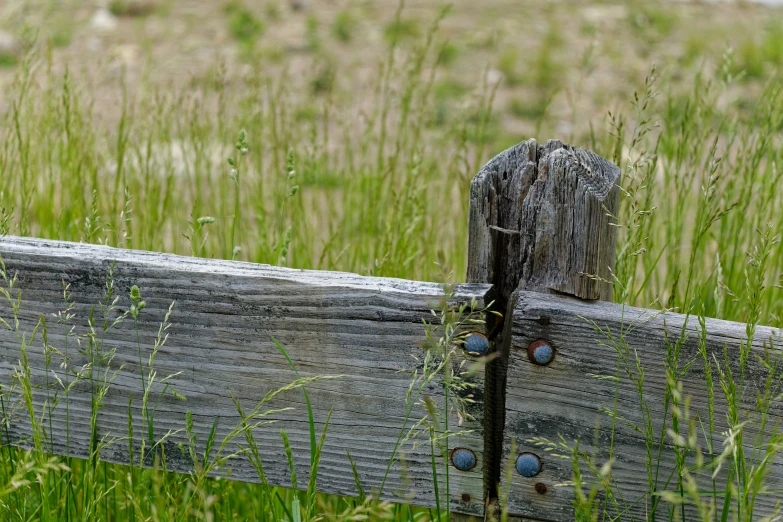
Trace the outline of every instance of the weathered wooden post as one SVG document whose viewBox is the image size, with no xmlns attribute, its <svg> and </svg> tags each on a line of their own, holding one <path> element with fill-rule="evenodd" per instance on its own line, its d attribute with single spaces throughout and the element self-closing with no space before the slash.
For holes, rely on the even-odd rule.
<svg viewBox="0 0 783 522">
<path fill-rule="evenodd" d="M 483 167 L 471 183 L 467 282 L 492 284 L 495 306 L 504 316 L 488 326 L 491 352 L 497 356 L 486 368 L 484 433 L 485 437 L 485 457 L 484 476 L 486 499 L 490 506 L 496 504 L 504 449 L 506 379 L 511 341 L 511 319 L 518 290 L 565 294 L 592 300 L 611 300 L 613 286 L 608 282 L 615 259 L 616 229 L 610 224 L 619 204 L 619 168 L 593 153 L 552 140 L 542 145 L 531 139 L 502 152 Z M 544 363 L 554 354 L 545 347 L 534 347 L 530 355 Z M 526 451 L 523 443 L 518 449 Z"/>
<path fill-rule="evenodd" d="M 468 281 L 494 284 L 492 298 L 504 319 L 488 326 L 490 349 L 497 358 L 485 368 L 485 454 L 484 483 L 489 515 L 496 509 L 499 487 L 512 520 L 570 521 L 575 518 L 572 448 L 578 441 L 581 459 L 589 453 L 595 473 L 609 462 L 611 485 L 598 487 L 606 502 L 599 508 L 607 518 L 645 520 L 653 513 L 665 514 L 674 505 L 663 501 L 662 493 L 682 497 L 681 474 L 689 473 L 694 485 L 727 513 L 735 509 L 725 501 L 726 481 L 740 480 L 703 463 L 718 463 L 721 442 L 730 430 L 742 430 L 743 466 L 764 470 L 764 486 L 753 495 L 754 516 L 763 517 L 777 513 L 783 481 L 783 464 L 776 456 L 777 431 L 783 420 L 783 408 L 775 401 L 765 411 L 758 398 L 772 396 L 765 386 L 779 377 L 783 332 L 777 329 L 613 304 L 611 274 L 615 259 L 616 228 L 612 222 L 619 205 L 619 168 L 590 152 L 552 141 L 542 146 L 530 139 L 498 155 L 478 173 L 471 185 Z M 697 519 L 697 508 L 684 504 L 678 507 L 680 520 Z M 565 458 L 554 458 L 545 441 L 556 443 L 565 441 Z M 743 389 L 731 398 L 720 388 L 724 385 Z M 725 383 L 712 382 L 710 371 L 727 376 Z M 596 484 L 597 477 L 584 477 L 586 489 Z M 702 424 L 689 433 L 688 422 Z"/>
</svg>

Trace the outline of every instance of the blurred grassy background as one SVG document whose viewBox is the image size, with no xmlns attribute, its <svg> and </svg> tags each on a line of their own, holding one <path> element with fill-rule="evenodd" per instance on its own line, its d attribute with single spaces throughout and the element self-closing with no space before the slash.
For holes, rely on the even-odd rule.
<svg viewBox="0 0 783 522">
<path fill-rule="evenodd" d="M 440 71 L 435 79 L 432 123 L 447 130 L 450 116 L 461 108 L 483 81 L 500 82 L 494 106 L 496 111 L 485 136 L 474 136 L 500 148 L 531 134 L 577 141 L 611 109 L 627 104 L 629 92 L 640 86 L 652 63 L 676 85 L 688 90 L 694 70 L 719 63 L 727 45 L 735 50 L 735 69 L 746 73 L 745 83 L 736 87 L 736 94 L 748 100 L 757 92 L 747 86 L 767 78 L 783 61 L 783 24 L 778 10 L 748 2 L 645 2 L 485 0 L 478 2 L 455 0 L 438 33 Z M 264 77 L 277 78 L 284 70 L 303 118 L 317 111 L 320 96 L 328 95 L 337 103 L 365 109 L 371 101 L 379 61 L 386 56 L 391 40 L 399 41 L 401 55 L 420 42 L 431 22 L 446 3 L 434 0 L 409 0 L 400 21 L 395 21 L 396 1 L 360 0 L 187 0 L 109 0 L 104 4 L 74 0 L 6 0 L 0 8 L 0 26 L 21 50 L 34 35 L 39 46 L 51 45 L 54 68 L 59 72 L 67 65 L 94 90 L 96 113 L 113 122 L 119 117 L 119 77 L 124 75 L 131 89 L 179 88 L 212 82 L 220 65 L 227 94 L 245 90 L 245 82 L 261 70 Z M 0 85 L 10 84 L 20 57 L 7 46 L 0 46 Z M 9 108 L 8 88 L 0 93 L 0 108 Z"/>
</svg>

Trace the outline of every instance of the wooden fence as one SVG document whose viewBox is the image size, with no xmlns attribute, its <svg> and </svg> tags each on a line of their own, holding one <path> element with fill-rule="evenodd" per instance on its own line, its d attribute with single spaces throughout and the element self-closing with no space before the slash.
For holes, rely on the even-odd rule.
<svg viewBox="0 0 783 522">
<path fill-rule="evenodd" d="M 636 426 L 648 425 L 671 448 L 665 425 L 672 398 L 665 390 L 673 370 L 690 396 L 690 415 L 706 415 L 709 405 L 703 358 L 716 358 L 731 368 L 739 365 L 739 346 L 747 340 L 746 325 L 627 307 L 611 303 L 611 272 L 614 262 L 619 168 L 592 153 L 553 141 L 541 146 L 531 139 L 500 154 L 480 171 L 471 185 L 467 282 L 447 291 L 439 284 L 204 259 L 10 236 L 0 240 L 0 255 L 22 298 L 18 311 L 3 301 L 0 314 L 10 325 L 0 328 L 0 383 L 10 387 L 9 375 L 20 365 L 20 347 L 45 316 L 49 343 L 62 352 L 70 346 L 67 368 L 50 363 L 36 345 L 26 350 L 37 411 L 52 403 L 52 382 L 72 380 L 80 371 L 105 372 L 112 379 L 98 414 L 97 435 L 90 430 L 96 383 L 84 378 L 69 389 L 67 417 L 63 392 L 45 424 L 51 429 L 45 448 L 55 454 L 87 458 L 97 437 L 128 437 L 130 427 L 137 438 L 109 445 L 99 457 L 110 462 L 128 463 L 143 437 L 143 391 L 149 383 L 151 351 L 156 350 L 154 372 L 187 400 L 180 400 L 157 384 L 153 440 L 162 441 L 152 454 L 165 457 L 167 470 L 189 472 L 194 464 L 179 448 L 189 441 L 181 430 L 190 411 L 199 452 L 215 425 L 219 441 L 244 422 L 239 407 L 249 413 L 266 394 L 299 379 L 322 377 L 304 384 L 319 427 L 331 416 L 318 474 L 318 491 L 349 496 L 359 496 L 352 460 L 362 487 L 384 499 L 431 507 L 447 502 L 452 513 L 483 517 L 495 511 L 500 497 L 513 517 L 562 521 L 574 519 L 573 462 L 548 449 L 543 439 L 576 443 L 599 464 L 612 460 L 612 510 L 619 518 L 642 519 L 664 506 L 659 497 L 648 495 L 648 445 Z M 466 364 L 487 361 L 465 376 L 464 412 L 449 410 L 450 499 L 436 499 L 430 440 L 408 435 L 413 424 L 426 413 L 419 403 L 426 395 L 436 404 L 445 403 L 443 373 L 424 380 L 433 363 L 425 360 L 424 339 L 445 299 L 450 307 L 473 303 L 479 310 L 491 305 L 485 324 L 464 323 Z M 296 388 L 261 405 L 275 423 L 255 428 L 266 480 L 273 485 L 290 486 L 289 469 L 279 431 L 284 428 L 290 439 L 300 484 L 307 484 L 311 441 L 304 395 Z M 750 418 L 769 371 L 759 356 L 782 344 L 780 331 L 757 327 L 749 350 L 743 406 Z M 31 446 L 31 423 L 25 412 L 16 408 L 4 420 L 1 443 Z M 247 457 L 230 459 L 231 480 L 260 481 Z M 660 490 L 671 489 L 674 451 L 665 451 L 658 465 Z M 639 356 L 645 372 L 641 390 L 632 379 L 610 379 Z M 715 393 L 715 431 L 729 429 L 724 395 Z M 140 287 L 146 306 L 134 321 L 128 314 L 132 286 Z M 781 495 L 767 494 L 758 499 L 758 513 L 772 512 Z M 776 461 L 766 482 L 773 490 L 780 485 L 783 469 Z M 688 371 L 671 367 L 673 345 Z M 769 426 L 776 425 L 783 411 L 775 404 Z M 64 284 L 70 293 L 70 312 L 64 298 Z M 447 472 L 437 458 L 438 475 Z"/>
</svg>

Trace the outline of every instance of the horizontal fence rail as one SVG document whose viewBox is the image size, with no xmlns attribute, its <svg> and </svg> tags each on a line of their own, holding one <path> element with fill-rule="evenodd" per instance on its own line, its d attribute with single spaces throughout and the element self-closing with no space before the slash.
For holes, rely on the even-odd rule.
<svg viewBox="0 0 783 522">
<path fill-rule="evenodd" d="M 757 326 L 749 346 L 747 324 L 708 319 L 701 325 L 697 317 L 532 292 L 519 291 L 514 297 L 511 348 L 509 363 L 503 468 L 513 470 L 504 486 L 509 495 L 507 507 L 511 513 L 548 520 L 574 520 L 573 488 L 561 486 L 572 481 L 574 474 L 572 455 L 562 447 L 554 449 L 543 441 L 576 443 L 599 468 L 611 460 L 613 497 L 609 499 L 609 514 L 622 520 L 646 520 L 654 511 L 667 520 L 666 511 L 673 506 L 662 501 L 660 496 L 649 495 L 651 481 L 656 491 L 677 492 L 674 436 L 661 425 L 679 425 L 678 434 L 691 445 L 680 450 L 703 497 L 709 499 L 717 488 L 719 510 L 724 497 L 726 467 L 713 484 L 713 463 L 723 451 L 731 410 L 723 385 L 736 384 L 742 395 L 737 397 L 737 415 L 732 424 L 748 423 L 742 428 L 747 467 L 763 463 L 770 439 L 778 438 L 783 407 L 779 401 L 773 403 L 766 420 L 757 413 L 760 398 L 772 399 L 783 391 L 781 349 L 783 345 L 783 331 Z M 771 515 L 783 496 L 783 463 L 773 460 L 756 502 L 755 520 Z M 740 355 L 746 345 L 749 351 L 744 376 L 740 370 Z M 583 461 L 582 472 L 587 483 L 595 481 L 589 468 Z M 703 454 L 704 467 L 696 470 L 696 445 Z M 698 520 L 698 514 L 688 509 L 689 519 Z M 672 409 L 679 409 L 679 418 L 671 419 Z M 676 379 L 679 391 L 671 384 Z"/>
<path fill-rule="evenodd" d="M 434 463 L 429 439 L 417 437 L 427 424 L 408 432 L 427 412 L 419 403 L 426 395 L 437 405 L 443 404 L 442 376 L 437 376 L 416 394 L 422 382 L 411 385 L 411 371 L 424 372 L 426 322 L 438 324 L 433 314 L 446 298 L 443 285 L 331 272 L 304 271 L 245 263 L 199 259 L 73 243 L 8 237 L 0 239 L 0 252 L 9 278 L 16 277 L 12 298 L 22 298 L 16 314 L 8 302 L 0 302 L 0 314 L 11 328 L 0 328 L 0 382 L 7 390 L 18 385 L 11 377 L 14 371 L 29 371 L 36 415 L 42 418 L 46 431 L 43 447 L 52 453 L 88 458 L 95 440 L 118 439 L 101 451 L 100 459 L 125 464 L 139 459 L 143 439 L 149 456 L 142 464 L 151 466 L 153 455 L 164 456 L 167 469 L 184 473 L 192 470 L 185 414 L 191 412 L 196 453 L 201 457 L 215 425 L 213 455 L 222 441 L 243 422 L 237 404 L 249 415 L 265 395 L 300 379 L 334 376 L 306 383 L 319 439 L 328 413 L 332 412 L 316 478 L 319 491 L 350 496 L 359 496 L 349 453 L 365 493 L 378 492 L 398 440 L 403 437 L 380 498 L 436 507 L 433 466 L 445 477 L 441 456 Z M 276 421 L 253 429 L 266 480 L 272 485 L 291 486 L 291 478 L 280 430 L 284 429 L 290 440 L 299 487 L 307 487 L 311 447 L 307 405 L 301 389 L 292 389 L 264 404 L 261 411 L 280 410 L 256 421 Z M 451 438 L 452 460 L 466 471 L 450 470 L 451 500 L 439 499 L 442 508 L 483 515 L 481 403 L 468 406 L 475 420 L 450 417 Z M 1 437 L 4 444 L 33 445 L 31 424 L 19 389 Z M 456 285 L 450 293 L 450 306 L 474 301 L 482 308 L 489 285 Z M 231 479 L 258 482 L 261 477 L 244 454 L 228 460 Z M 98 412 L 97 435 L 90 432 L 90 416 L 101 381 L 110 381 Z M 136 321 L 129 315 L 131 287 L 137 285 L 145 304 Z M 62 353 L 47 364 L 43 348 L 41 318 L 45 318 L 47 342 Z M 143 417 L 144 388 L 148 386 L 148 419 L 154 405 L 154 431 L 150 439 Z M 232 440 L 223 453 L 233 453 L 249 444 L 244 435 Z M 481 368 L 468 378 L 479 392 L 484 388 Z M 63 387 L 81 375 L 66 397 Z M 275 341 L 280 343 L 296 369 L 296 373 Z M 19 347 L 26 344 L 26 370 Z M 157 343 L 159 347 L 151 367 L 150 355 Z M 69 301 L 64 301 L 63 284 L 68 285 Z M 68 345 L 67 367 L 60 366 Z M 480 335 L 469 342 L 481 344 Z"/>
</svg>

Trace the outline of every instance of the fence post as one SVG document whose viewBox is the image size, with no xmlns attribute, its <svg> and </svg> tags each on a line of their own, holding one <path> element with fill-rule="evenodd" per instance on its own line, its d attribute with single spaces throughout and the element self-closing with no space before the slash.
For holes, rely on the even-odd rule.
<svg viewBox="0 0 783 522">
<path fill-rule="evenodd" d="M 467 282 L 493 284 L 494 309 L 504 314 L 502 319 L 490 316 L 487 328 L 491 352 L 496 357 L 486 366 L 484 428 L 485 444 L 484 485 L 487 517 L 491 515 L 497 503 L 503 445 L 507 364 L 510 346 L 510 318 L 514 303 L 514 293 L 517 289 L 550 293 L 562 293 L 585 299 L 612 300 L 611 272 L 615 261 L 616 228 L 610 223 L 619 206 L 619 168 L 594 153 L 551 140 L 543 146 L 530 139 L 508 149 L 489 161 L 472 180 L 470 194 Z"/>
</svg>

